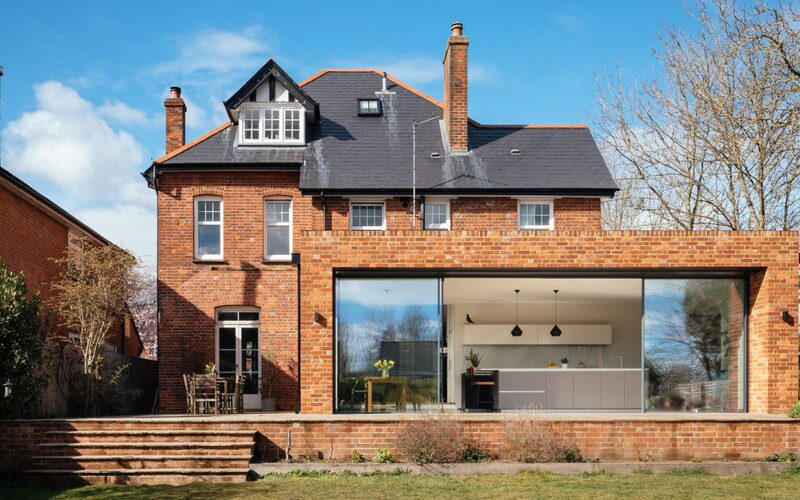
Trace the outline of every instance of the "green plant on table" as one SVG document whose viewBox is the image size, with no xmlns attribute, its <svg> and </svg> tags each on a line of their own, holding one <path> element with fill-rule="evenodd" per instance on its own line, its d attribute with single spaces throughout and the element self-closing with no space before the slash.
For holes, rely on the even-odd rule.
<svg viewBox="0 0 800 500">
<path fill-rule="evenodd" d="M 469 352 L 465 357 L 465 361 L 469 362 L 473 368 L 478 368 L 483 357 L 483 355 L 476 352 L 471 348 Z"/>
</svg>

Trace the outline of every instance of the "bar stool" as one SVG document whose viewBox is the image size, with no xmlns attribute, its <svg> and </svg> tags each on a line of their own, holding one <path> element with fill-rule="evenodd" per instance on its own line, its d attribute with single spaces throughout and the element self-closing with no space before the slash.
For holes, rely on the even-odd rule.
<svg viewBox="0 0 800 500">
<path fill-rule="evenodd" d="M 495 376 L 495 371 L 482 372 L 491 376 L 491 379 L 487 380 L 478 379 L 479 371 L 475 371 L 470 383 L 473 389 L 474 399 L 473 409 L 476 410 L 480 409 L 480 403 L 491 403 L 491 411 L 494 411 L 495 407 L 494 389 L 496 385 Z M 490 399 L 482 400 L 481 397 L 481 388 L 485 387 L 490 388 L 489 393 Z"/>
</svg>

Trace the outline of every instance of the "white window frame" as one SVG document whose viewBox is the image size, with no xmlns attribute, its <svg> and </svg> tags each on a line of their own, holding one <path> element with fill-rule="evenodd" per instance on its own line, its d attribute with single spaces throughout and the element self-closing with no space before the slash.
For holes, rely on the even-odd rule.
<svg viewBox="0 0 800 500">
<path fill-rule="evenodd" d="M 193 204 L 193 218 L 194 224 L 193 228 L 194 236 L 194 259 L 201 261 L 219 261 L 224 260 L 224 201 L 221 196 L 207 195 L 195 196 Z M 220 231 L 220 254 L 214 254 L 200 255 L 199 250 L 199 234 L 198 227 L 201 225 L 219 225 Z M 220 201 L 220 222 L 200 222 L 198 219 L 198 205 L 200 201 Z"/>
<path fill-rule="evenodd" d="M 284 102 L 279 103 L 249 103 L 243 104 L 240 110 L 239 131 L 239 143 L 243 145 L 300 145 L 305 144 L 305 110 L 296 103 Z M 245 138 L 244 128 L 243 123 L 245 110 L 258 110 L 259 140 L 249 139 Z M 275 110 L 276 108 L 279 112 L 279 133 L 277 139 L 266 139 L 264 123 L 266 110 Z M 285 131 L 285 119 L 287 110 L 295 110 L 299 111 L 299 139 L 286 140 Z"/>
<path fill-rule="evenodd" d="M 293 206 L 292 199 L 287 197 L 270 197 L 264 199 L 264 260 L 273 261 L 290 261 L 293 250 Z M 271 224 L 275 227 L 289 227 L 289 253 L 285 255 L 269 255 L 267 251 L 269 243 L 268 240 L 268 227 L 271 227 L 268 223 L 268 212 L 267 208 L 270 203 L 289 203 L 289 223 Z"/>
<path fill-rule="evenodd" d="M 351 200 L 349 204 L 349 224 L 350 230 L 362 231 L 375 230 L 386 231 L 386 220 L 387 216 L 386 211 L 386 204 L 385 200 Z M 353 217 L 354 213 L 353 208 L 355 206 L 364 206 L 367 205 L 378 205 L 381 207 L 382 215 L 382 226 L 365 226 L 357 227 L 353 225 Z"/>
<path fill-rule="evenodd" d="M 529 199 L 528 200 L 520 199 L 517 205 L 517 221 L 519 230 L 554 230 L 554 223 L 555 217 L 553 200 Z M 549 224 L 545 225 L 522 225 L 521 205 L 549 205 Z"/>
<path fill-rule="evenodd" d="M 432 198 L 426 198 L 425 201 L 423 211 L 423 222 L 425 230 L 450 230 L 451 226 L 451 221 L 450 200 L 446 199 Z M 444 224 L 431 224 L 427 221 L 428 213 L 428 205 L 440 205 L 445 204 L 445 209 L 446 219 Z"/>
<path fill-rule="evenodd" d="M 245 409 L 255 409 L 260 407 L 261 397 L 261 388 L 263 381 L 263 366 L 260 354 L 264 352 L 261 325 L 262 314 L 260 308 L 249 306 L 224 306 L 215 308 L 214 314 L 215 328 L 215 364 L 218 371 L 220 366 L 219 352 L 220 354 L 219 344 L 220 328 L 231 328 L 235 329 L 235 373 L 238 375 L 244 373 L 244 369 L 241 365 L 242 353 L 245 349 L 242 345 L 241 328 L 256 328 L 258 331 L 258 350 L 259 354 L 256 358 L 257 367 L 251 371 L 258 374 L 258 394 L 244 394 L 243 397 Z M 217 316 L 217 312 L 255 312 L 259 313 L 259 320 L 219 320 Z"/>
</svg>

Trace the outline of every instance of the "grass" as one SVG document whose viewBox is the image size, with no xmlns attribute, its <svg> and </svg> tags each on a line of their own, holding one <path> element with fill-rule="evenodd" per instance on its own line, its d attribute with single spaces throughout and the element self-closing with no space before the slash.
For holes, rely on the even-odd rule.
<svg viewBox="0 0 800 500">
<path fill-rule="evenodd" d="M 0 487 L 0 498 L 19 499 L 140 499 L 157 500 L 166 499 L 223 498 L 227 500 L 270 496 L 276 498 L 298 499 L 303 498 L 395 498 L 414 499 L 449 498 L 557 498 L 561 499 L 604 498 L 796 498 L 800 485 L 800 473 L 758 474 L 727 477 L 695 472 L 678 472 L 659 474 L 638 473 L 623 475 L 601 473 L 573 476 L 531 472 L 514 475 L 474 475 L 465 477 L 391 473 L 364 475 L 318 473 L 270 475 L 256 482 L 233 484 L 195 484 L 177 487 L 161 486 L 125 486 L 99 485 L 63 490 L 57 490 L 28 486 Z"/>
</svg>

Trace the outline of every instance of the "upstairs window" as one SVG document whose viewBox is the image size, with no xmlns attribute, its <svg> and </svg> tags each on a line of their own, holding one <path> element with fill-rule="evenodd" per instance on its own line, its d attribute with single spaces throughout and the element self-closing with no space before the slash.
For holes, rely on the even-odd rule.
<svg viewBox="0 0 800 500">
<path fill-rule="evenodd" d="M 260 141 L 259 110 L 249 109 L 244 111 L 242 120 L 243 134 L 243 139 L 249 141 Z"/>
<path fill-rule="evenodd" d="M 426 199 L 424 206 L 424 219 L 425 229 L 430 230 L 450 230 L 450 215 L 449 202 L 445 200 L 430 200 Z"/>
<path fill-rule="evenodd" d="M 351 222 L 350 227 L 354 230 L 385 230 L 385 223 L 384 210 L 385 206 L 383 202 L 353 202 L 350 207 L 351 217 Z"/>
<path fill-rule="evenodd" d="M 223 205 L 221 197 L 205 196 L 195 198 L 195 259 L 200 260 L 222 260 L 223 256 Z"/>
<path fill-rule="evenodd" d="M 280 141 L 280 109 L 265 109 L 263 114 L 264 118 L 264 137 L 265 141 Z"/>
<path fill-rule="evenodd" d="M 298 109 L 286 109 L 284 112 L 284 125 L 285 141 L 299 141 L 300 137 L 301 117 L 300 119 L 301 111 Z"/>
<path fill-rule="evenodd" d="M 378 99 L 358 99 L 358 115 L 374 115 L 378 116 L 382 114 L 381 105 L 381 101 Z"/>
<path fill-rule="evenodd" d="M 265 255 L 267 260 L 290 260 L 292 248 L 292 225 L 291 204 L 291 200 L 267 200 L 265 207 L 266 218 L 265 225 Z"/>
<path fill-rule="evenodd" d="M 248 107 L 244 107 L 240 114 L 240 144 L 284 144 L 291 145 L 304 143 L 304 111 L 296 107 L 291 107 L 291 103 L 281 103 L 283 107 L 272 105 L 253 106 L 252 102 Z"/>
<path fill-rule="evenodd" d="M 519 229 L 524 230 L 551 230 L 554 228 L 553 219 L 553 203 L 549 201 L 542 202 L 538 201 L 521 201 L 518 206 L 518 221 Z"/>
</svg>

